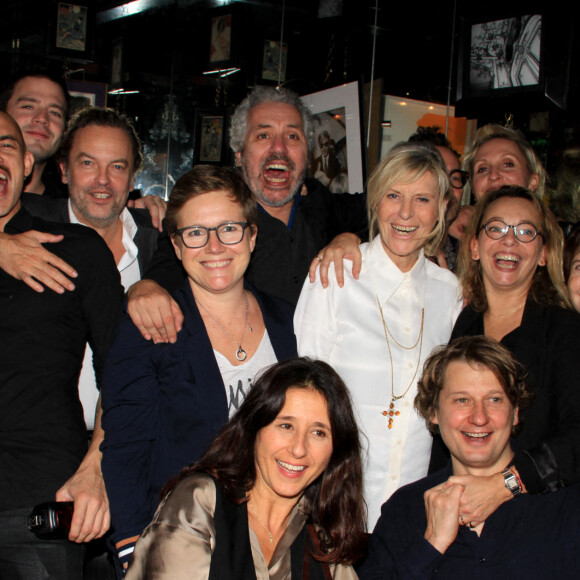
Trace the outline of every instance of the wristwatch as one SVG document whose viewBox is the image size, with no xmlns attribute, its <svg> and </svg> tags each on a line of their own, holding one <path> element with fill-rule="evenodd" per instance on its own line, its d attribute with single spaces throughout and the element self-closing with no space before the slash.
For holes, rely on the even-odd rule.
<svg viewBox="0 0 580 580">
<path fill-rule="evenodd" d="M 507 468 L 501 472 L 504 478 L 505 486 L 513 495 L 515 497 L 519 495 L 522 491 L 522 489 L 518 479 L 514 473 L 508 468 Z"/>
</svg>

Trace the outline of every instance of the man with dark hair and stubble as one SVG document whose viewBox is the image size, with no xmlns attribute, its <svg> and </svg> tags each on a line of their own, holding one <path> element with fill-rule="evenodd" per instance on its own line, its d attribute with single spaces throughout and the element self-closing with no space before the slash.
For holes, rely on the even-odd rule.
<svg viewBox="0 0 580 580">
<path fill-rule="evenodd" d="M 51 73 L 40 69 L 25 72 L 13 77 L 5 86 L 0 94 L 0 110 L 7 112 L 19 125 L 23 135 L 27 149 L 34 156 L 34 165 L 32 173 L 25 184 L 24 191 L 56 198 L 66 197 L 66 190 L 51 176 L 47 176 L 47 165 L 58 149 L 65 128 L 70 99 L 64 80 L 55 76 Z"/>
</svg>

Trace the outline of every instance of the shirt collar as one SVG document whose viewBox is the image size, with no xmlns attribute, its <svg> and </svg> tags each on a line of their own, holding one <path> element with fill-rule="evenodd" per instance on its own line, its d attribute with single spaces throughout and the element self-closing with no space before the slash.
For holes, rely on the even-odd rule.
<svg viewBox="0 0 580 580">
<path fill-rule="evenodd" d="M 120 273 L 137 259 L 138 252 L 138 248 L 133 240 L 137 232 L 137 226 L 133 217 L 128 209 L 124 208 L 119 217 L 122 223 L 123 229 L 123 233 L 122 242 L 125 252 L 118 265 Z M 70 198 L 69 197 L 68 204 L 69 218 L 71 223 L 83 225 L 90 228 L 81 222 L 80 222 L 73 210 Z"/>
<path fill-rule="evenodd" d="M 298 191 L 293 198 L 292 207 L 287 226 L 287 230 L 291 230 L 293 222 L 297 208 L 301 201 L 302 196 L 301 193 L 301 186 Z M 257 203 L 258 210 L 263 213 L 266 213 L 270 215 L 268 211 L 259 203 Z"/>
<path fill-rule="evenodd" d="M 418 258 L 412 269 L 408 272 L 404 273 L 395 265 L 384 249 L 379 234 L 370 243 L 366 267 L 369 268 L 375 287 L 375 291 L 381 304 L 384 305 L 402 284 L 410 284 L 411 288 L 415 294 L 420 303 L 424 304 L 426 280 L 426 260 L 423 250 L 420 251 Z"/>
</svg>

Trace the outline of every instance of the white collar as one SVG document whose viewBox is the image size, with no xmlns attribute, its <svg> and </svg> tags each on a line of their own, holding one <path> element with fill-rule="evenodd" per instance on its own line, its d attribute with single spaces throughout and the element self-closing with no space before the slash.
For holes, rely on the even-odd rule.
<svg viewBox="0 0 580 580">
<path fill-rule="evenodd" d="M 409 272 L 404 273 L 396 266 L 383 247 L 380 235 L 378 235 L 369 243 L 367 265 L 375 286 L 375 290 L 381 305 L 384 305 L 398 288 L 404 283 L 409 283 L 412 289 L 415 293 L 420 303 L 424 304 L 425 289 L 427 280 L 426 269 L 427 261 L 424 255 L 424 251 L 420 250 L 417 261 Z"/>
</svg>

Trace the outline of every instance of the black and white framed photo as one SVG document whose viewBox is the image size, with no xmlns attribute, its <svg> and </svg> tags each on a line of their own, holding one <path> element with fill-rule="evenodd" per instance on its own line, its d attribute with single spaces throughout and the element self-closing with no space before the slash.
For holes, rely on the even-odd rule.
<svg viewBox="0 0 580 580">
<path fill-rule="evenodd" d="M 318 179 L 333 193 L 355 193 L 364 191 L 364 180 L 359 85 L 357 81 L 301 97 L 303 101 L 309 108 L 315 120 L 315 142 L 310 161 L 312 176 Z"/>
</svg>

